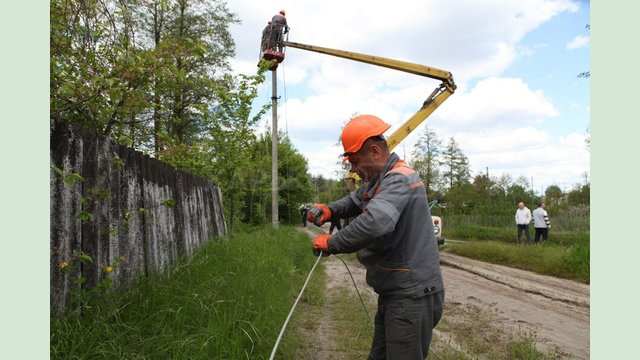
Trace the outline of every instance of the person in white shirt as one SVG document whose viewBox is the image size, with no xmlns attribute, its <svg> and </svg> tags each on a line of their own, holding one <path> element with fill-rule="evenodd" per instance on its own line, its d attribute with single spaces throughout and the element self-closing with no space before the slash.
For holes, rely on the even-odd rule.
<svg viewBox="0 0 640 360">
<path fill-rule="evenodd" d="M 542 235 L 542 242 L 546 241 L 548 237 L 548 232 L 550 224 L 547 211 L 545 210 L 546 206 L 544 202 L 541 202 L 538 204 L 538 208 L 533 211 L 533 216 L 535 233 L 534 238 L 534 243 L 540 243 L 540 238 Z"/>
<path fill-rule="evenodd" d="M 531 242 L 529 230 L 529 224 L 532 220 L 532 216 L 531 211 L 527 208 L 523 202 L 518 203 L 518 208 L 515 215 L 515 219 L 517 226 L 518 230 L 517 237 L 517 242 L 519 246 L 521 244 L 522 234 L 524 232 L 527 239 L 527 243 Z"/>
</svg>

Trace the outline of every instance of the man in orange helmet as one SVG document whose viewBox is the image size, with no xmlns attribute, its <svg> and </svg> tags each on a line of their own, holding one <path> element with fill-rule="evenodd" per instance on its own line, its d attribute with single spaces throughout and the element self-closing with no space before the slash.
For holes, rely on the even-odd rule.
<svg viewBox="0 0 640 360">
<path fill-rule="evenodd" d="M 309 210 L 308 220 L 319 226 L 326 222 L 341 218 L 354 217 L 348 225 L 334 235 L 325 234 L 315 237 L 313 247 L 314 253 L 323 255 L 357 252 L 358 260 L 367 268 L 366 281 L 378 293 L 378 307 L 375 319 L 375 331 L 368 359 L 426 359 L 433 331 L 442 316 L 444 299 L 444 287 L 439 262 L 439 254 L 424 185 L 416 171 L 412 169 L 394 153 L 390 152 L 383 134 L 391 126 L 374 115 L 361 115 L 352 119 L 344 128 L 341 135 L 345 158 L 349 161 L 352 170 L 363 179 L 364 185 L 341 199 L 328 204 L 316 204 Z"/>
<path fill-rule="evenodd" d="M 273 26 L 271 34 L 272 38 L 272 42 L 278 44 L 278 50 L 282 52 L 282 48 L 281 43 L 283 39 L 283 34 L 288 33 L 289 29 L 285 15 L 286 14 L 284 10 L 280 10 L 279 13 L 273 16 L 271 21 Z"/>
</svg>

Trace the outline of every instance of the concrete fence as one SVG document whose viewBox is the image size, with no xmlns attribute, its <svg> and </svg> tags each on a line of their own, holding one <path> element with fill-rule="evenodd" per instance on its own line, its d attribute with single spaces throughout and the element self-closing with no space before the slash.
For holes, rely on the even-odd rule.
<svg viewBox="0 0 640 360">
<path fill-rule="evenodd" d="M 107 276 L 111 278 L 115 287 L 153 273 L 165 272 L 179 257 L 191 257 L 198 248 L 212 238 L 226 234 L 220 189 L 212 182 L 177 169 L 167 164 L 105 138 L 62 124 L 52 123 L 50 133 L 50 160 L 52 168 L 50 175 L 50 299 L 52 311 L 62 312 L 68 304 L 72 288 L 92 289 Z M 92 258 L 93 263 L 83 264 L 72 254 L 83 252 Z M 81 276 L 87 279 L 82 285 L 73 285 Z M 63 272 L 64 263 L 70 264 Z"/>
</svg>

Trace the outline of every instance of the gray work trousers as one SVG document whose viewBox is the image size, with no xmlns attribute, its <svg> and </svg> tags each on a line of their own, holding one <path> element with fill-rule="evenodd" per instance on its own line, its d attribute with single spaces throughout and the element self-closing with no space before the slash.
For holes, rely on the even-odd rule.
<svg viewBox="0 0 640 360">
<path fill-rule="evenodd" d="M 423 360 L 427 357 L 432 337 L 433 328 L 437 325 L 443 315 L 444 290 L 417 299 L 409 298 L 388 298 L 378 297 L 378 308 L 375 319 L 375 330 L 371 350 L 368 357 L 369 360 Z"/>
</svg>

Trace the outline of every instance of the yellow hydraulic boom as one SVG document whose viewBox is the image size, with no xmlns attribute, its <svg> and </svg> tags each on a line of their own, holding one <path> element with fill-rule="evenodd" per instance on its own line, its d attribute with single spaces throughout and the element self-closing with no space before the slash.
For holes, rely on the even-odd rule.
<svg viewBox="0 0 640 360">
<path fill-rule="evenodd" d="M 284 41 L 281 43 L 285 47 L 291 47 L 325 54 L 365 63 L 388 68 L 427 77 L 442 81 L 439 85 L 427 98 L 423 103 L 420 109 L 387 138 L 387 142 L 390 149 L 392 149 L 402 141 L 442 104 L 456 89 L 456 85 L 450 72 L 418 64 L 371 55 L 304 44 L 294 42 Z"/>
</svg>

